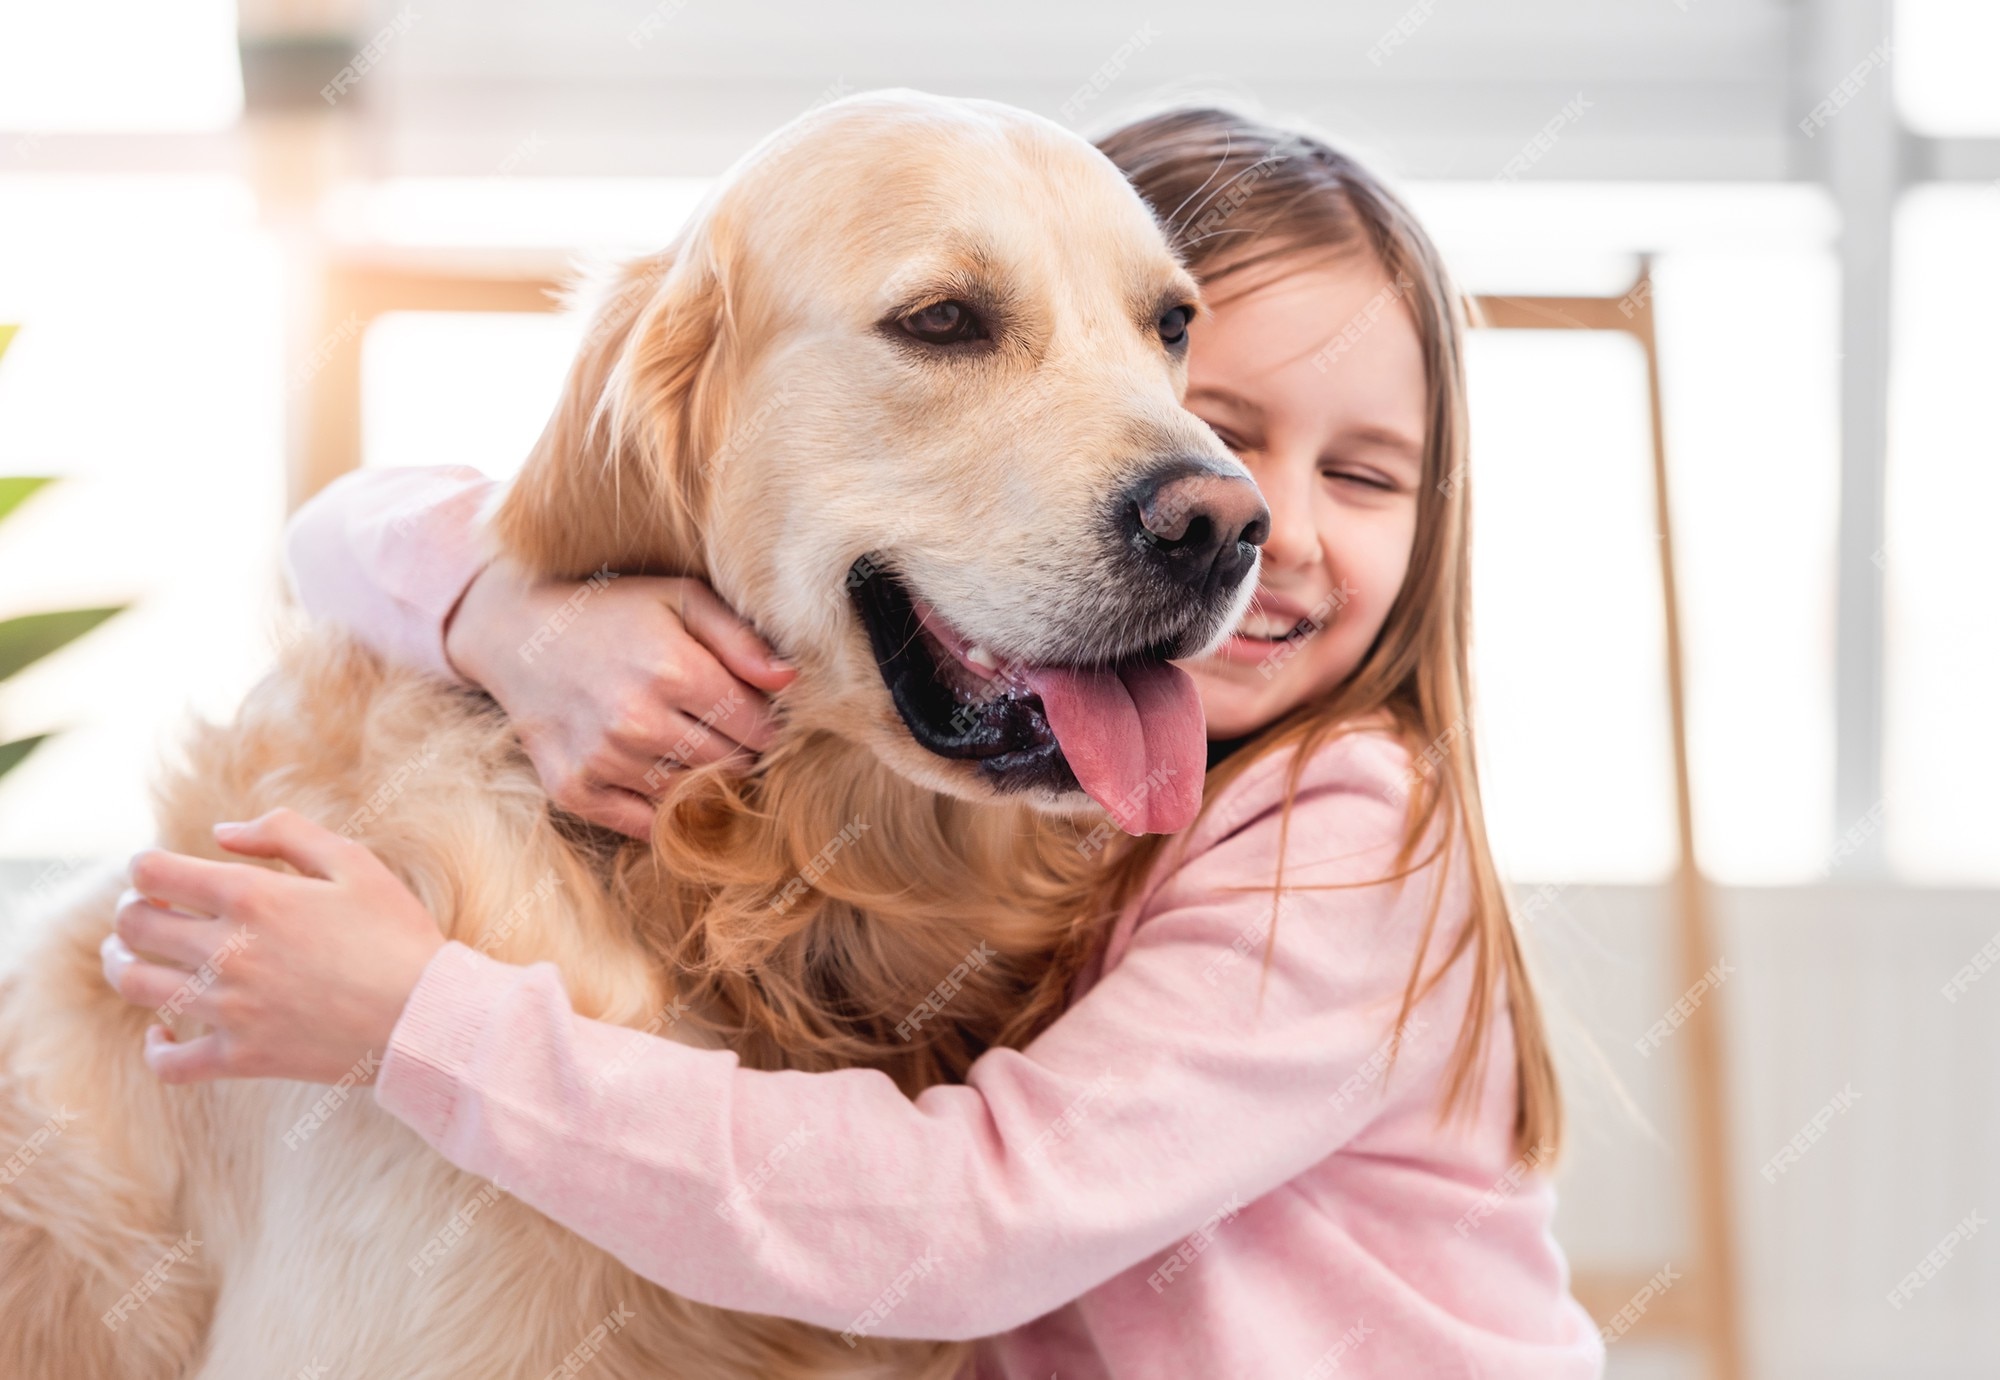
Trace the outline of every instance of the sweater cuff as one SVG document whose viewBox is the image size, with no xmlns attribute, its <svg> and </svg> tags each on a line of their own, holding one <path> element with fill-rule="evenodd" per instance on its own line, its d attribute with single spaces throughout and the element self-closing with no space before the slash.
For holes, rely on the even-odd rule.
<svg viewBox="0 0 2000 1380">
<path fill-rule="evenodd" d="M 432 1146 L 440 1147 L 455 1118 L 460 1092 L 488 1014 L 495 1006 L 495 991 L 506 986 L 521 970 L 491 958 L 457 941 L 448 941 L 427 964 L 393 1030 L 374 1084 L 376 1103 L 413 1128 Z"/>
<path fill-rule="evenodd" d="M 446 648 L 446 632 L 471 583 L 494 557 L 486 524 L 506 489 L 491 481 L 482 481 L 438 498 L 435 493 L 418 495 L 390 527 L 400 534 L 401 546 L 392 543 L 382 554 L 383 565 L 399 573 L 403 597 L 413 609 L 412 652 L 423 670 L 460 686 L 474 686 L 450 661 Z"/>
</svg>

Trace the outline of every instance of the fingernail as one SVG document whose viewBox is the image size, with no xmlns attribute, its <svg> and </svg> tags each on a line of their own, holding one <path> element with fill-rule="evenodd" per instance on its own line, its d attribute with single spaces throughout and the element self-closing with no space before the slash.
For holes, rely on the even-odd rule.
<svg viewBox="0 0 2000 1380">
<path fill-rule="evenodd" d="M 246 826 L 239 822 L 218 822 L 213 825 L 214 832 L 218 834 L 237 834 Z"/>
</svg>

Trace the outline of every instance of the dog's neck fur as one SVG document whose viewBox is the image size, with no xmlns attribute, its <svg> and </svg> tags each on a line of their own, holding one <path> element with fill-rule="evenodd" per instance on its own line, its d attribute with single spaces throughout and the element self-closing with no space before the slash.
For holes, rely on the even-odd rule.
<svg viewBox="0 0 2000 1380">
<path fill-rule="evenodd" d="M 635 845 L 620 855 L 618 896 L 700 1020 L 753 1067 L 876 1066 L 909 1091 L 960 1076 L 992 1044 L 1022 1044 L 1058 1013 L 1100 927 L 1092 924 L 1091 866 L 1077 829 L 1014 804 L 973 805 L 906 782 L 863 747 L 826 732 L 783 739 L 747 777 L 711 768 L 676 776 L 662 805 L 652 848 Z"/>
</svg>

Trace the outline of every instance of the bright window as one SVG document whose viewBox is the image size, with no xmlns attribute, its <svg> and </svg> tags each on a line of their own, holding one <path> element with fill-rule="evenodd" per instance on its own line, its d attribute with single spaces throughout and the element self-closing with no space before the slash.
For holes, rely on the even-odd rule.
<svg viewBox="0 0 2000 1380">
<path fill-rule="evenodd" d="M 2000 718 L 1994 710 L 2000 678 L 2000 544 L 1994 537 L 1995 514 L 2000 512 L 2000 342 L 1992 325 L 2000 316 L 2000 286 L 1987 270 L 2000 239 L 2000 190 L 1936 187 L 1910 193 L 1898 217 L 1887 536 L 1882 558 L 1887 582 L 1886 847 L 1895 870 L 1913 882 L 1990 885 L 2000 881 Z"/>
<path fill-rule="evenodd" d="M 1944 136 L 2000 136 L 2000 84 L 1993 79 L 1994 57 L 2000 50 L 2000 7 L 1991 0 L 1895 0 L 1892 59 L 1897 105 L 1908 125 L 1922 133 Z"/>
<path fill-rule="evenodd" d="M 1651 882 L 1669 873 L 1673 858 L 1673 803 L 1642 355 L 1629 337 L 1536 331 L 1479 334 L 1472 340 L 1469 369 L 1472 387 L 1477 734 L 1494 845 L 1505 872 L 1519 878 Z"/>
<path fill-rule="evenodd" d="M 224 129 L 241 114 L 243 99 L 235 27 L 235 5 L 229 0 L 92 0 L 89 4 L 24 2 L 0 6 L 0 129 L 26 131 L 16 142 L 31 144 L 40 131 L 83 130 L 140 132 Z"/>
<path fill-rule="evenodd" d="M 553 410 L 583 329 L 580 314 L 444 313 L 392 313 L 379 319 L 363 337 L 363 464 L 377 466 L 467 464 L 498 478 L 510 477 L 525 458 Z"/>
<path fill-rule="evenodd" d="M 1689 695 L 1690 746 L 1699 856 L 1708 874 L 1728 883 L 1783 884 L 1820 878 L 1831 852 L 1834 535 L 1837 521 L 1837 300 L 1830 207 L 1816 190 L 1796 187 L 1427 185 L 1411 196 L 1469 290 L 1500 294 L 1619 294 L 1633 279 L 1640 247 L 1659 251 L 1654 278 Z M 1474 427 L 1475 650 L 1488 811 L 1504 867 L 1517 878 L 1620 882 L 1658 880 L 1673 863 L 1672 786 L 1642 355 L 1627 337 L 1581 333 L 1476 333 L 1470 358 Z"/>
</svg>

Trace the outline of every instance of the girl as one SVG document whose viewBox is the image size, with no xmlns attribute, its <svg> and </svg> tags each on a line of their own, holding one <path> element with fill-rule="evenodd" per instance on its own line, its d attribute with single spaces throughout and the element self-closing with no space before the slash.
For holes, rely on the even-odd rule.
<svg viewBox="0 0 2000 1380">
<path fill-rule="evenodd" d="M 1164 219 L 1209 298 L 1190 351 L 1188 403 L 1250 467 L 1273 513 L 1256 605 L 1223 649 L 1194 666 L 1212 742 L 1203 813 L 1182 836 L 1119 841 L 1104 857 L 1093 946 L 1064 1011 L 1023 1048 L 989 1049 L 963 1081 L 907 1098 L 878 1071 L 758 1072 L 735 1057 L 575 1017 L 553 964 L 514 968 L 441 938 L 432 917 L 370 853 L 286 810 L 217 831 L 225 848 L 288 862 L 305 875 L 142 852 L 105 956 L 107 976 L 130 1001 L 157 1006 L 241 924 L 257 929 L 190 1009 L 214 1029 L 185 1045 L 149 1031 L 147 1061 L 167 1081 L 254 1075 L 337 1081 L 381 1050 L 375 1097 L 460 1167 L 488 1177 L 665 1287 L 700 1301 L 882 1336 L 980 1337 L 979 1377 L 1589 1377 L 1603 1365 L 1599 1335 L 1568 1295 L 1545 1169 L 1561 1131 L 1557 1092 L 1540 1015 L 1488 849 L 1468 739 L 1468 499 L 1461 301 L 1427 236 L 1381 182 L 1318 141 L 1214 110 L 1188 108 L 1129 124 L 1101 143 Z M 482 686 L 506 708 L 554 799 L 597 822 L 647 837 L 664 756 L 696 768 L 768 743 L 771 692 L 792 674 L 708 590 L 680 581 L 627 576 L 597 593 L 553 659 L 511 654 L 575 588 L 536 584 L 477 555 L 477 514 L 491 486 L 461 472 L 352 475 L 299 513 L 289 543 L 306 608 L 343 621 L 385 653 Z"/>
</svg>

